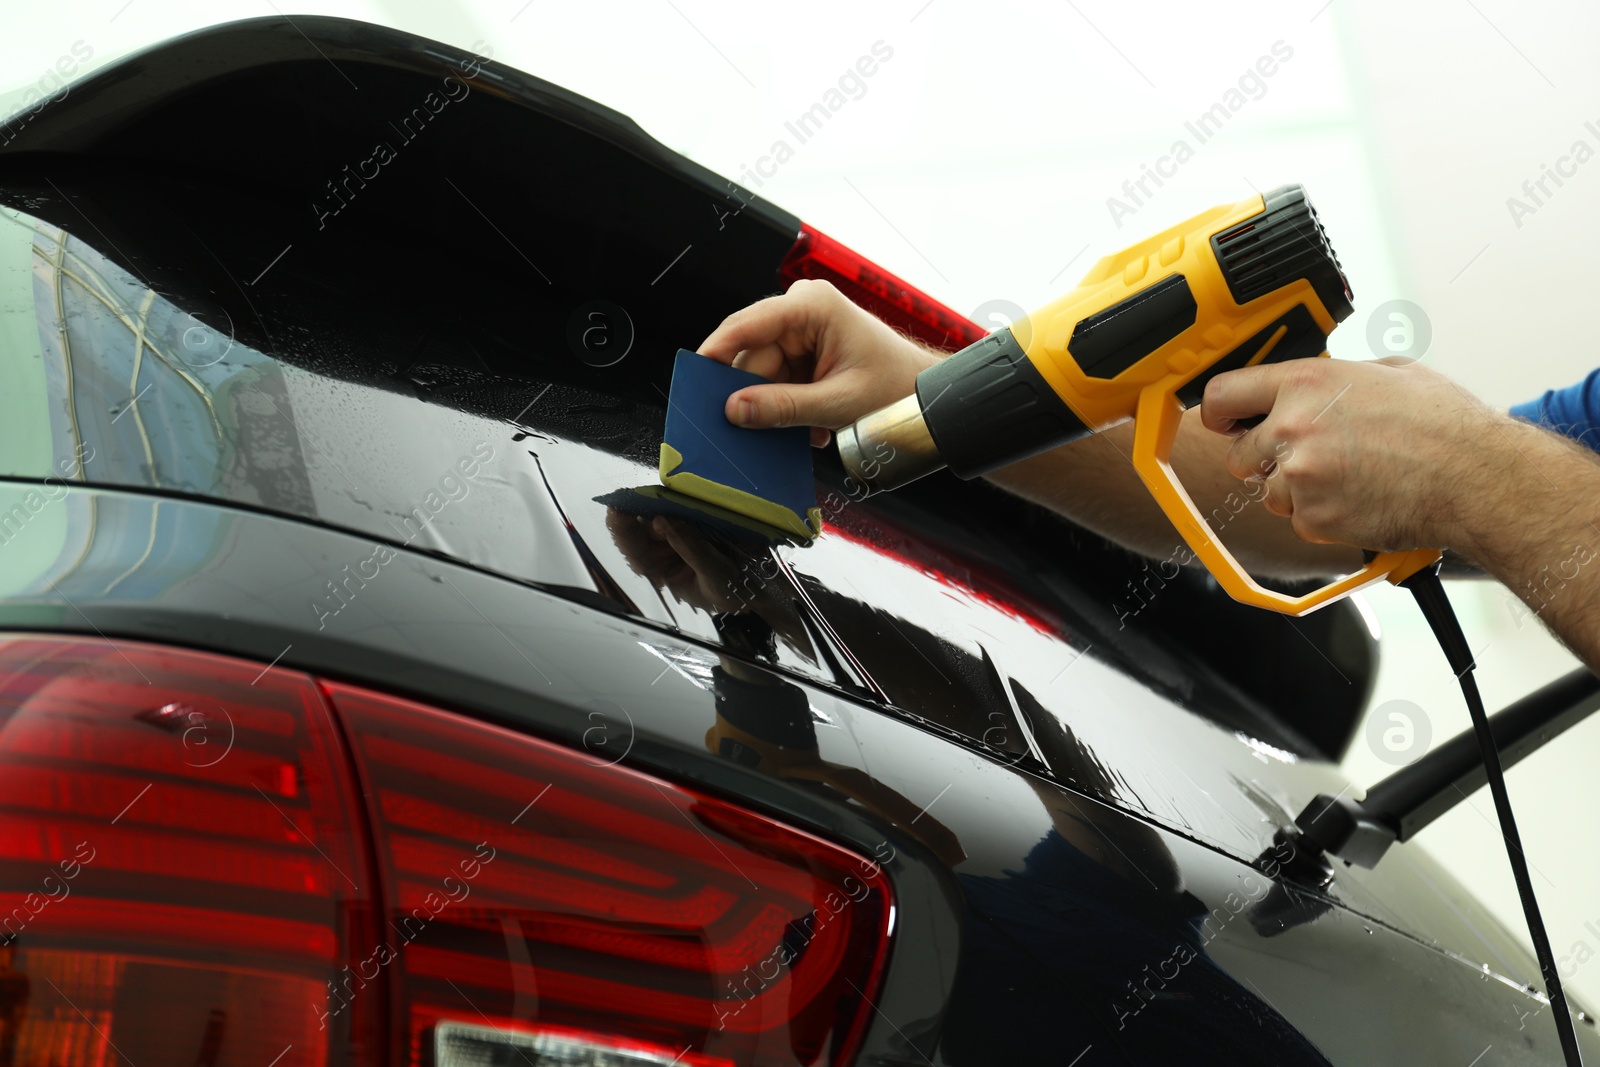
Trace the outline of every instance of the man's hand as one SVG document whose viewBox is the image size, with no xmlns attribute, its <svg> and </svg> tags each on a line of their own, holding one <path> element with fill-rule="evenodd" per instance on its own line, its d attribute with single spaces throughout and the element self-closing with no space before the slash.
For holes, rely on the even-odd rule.
<svg viewBox="0 0 1600 1067">
<path fill-rule="evenodd" d="M 1237 420 L 1265 414 L 1262 423 L 1237 435 L 1226 461 L 1235 476 L 1265 478 L 1267 508 L 1289 518 L 1300 538 L 1384 550 L 1447 547 L 1476 563 L 1515 592 L 1592 670 L 1600 666 L 1600 463 L 1587 448 L 1486 406 L 1441 375 L 1406 360 L 1354 362 L 1306 359 L 1219 374 L 1206 388 L 1202 416 L 1206 428 L 1235 434 Z"/>
<path fill-rule="evenodd" d="M 730 395 L 724 414 L 735 425 L 758 428 L 804 425 L 812 427 L 812 444 L 821 448 L 829 442 L 830 432 L 914 392 L 916 374 L 937 361 L 937 357 L 849 300 L 825 280 L 799 280 L 786 293 L 760 301 L 727 317 L 697 350 L 704 355 L 770 379 L 773 384 L 750 386 Z"/>
<path fill-rule="evenodd" d="M 1303 359 L 1222 373 L 1208 384 L 1203 403 L 1203 422 L 1208 429 L 1237 435 L 1227 457 L 1228 470 L 1237 478 L 1264 479 L 1266 509 L 1289 518 L 1298 537 L 1314 543 L 1339 543 L 1377 550 L 1460 547 L 1467 534 L 1459 489 L 1480 474 L 1498 439 L 1519 429 L 1508 416 L 1494 411 L 1442 375 L 1403 358 L 1361 362 L 1325 359 Z M 1260 415 L 1267 417 L 1251 430 L 1237 430 L 1237 421 Z"/>
</svg>

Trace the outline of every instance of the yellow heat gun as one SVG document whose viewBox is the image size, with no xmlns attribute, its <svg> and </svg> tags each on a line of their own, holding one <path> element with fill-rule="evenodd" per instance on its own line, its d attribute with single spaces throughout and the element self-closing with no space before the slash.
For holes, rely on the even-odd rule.
<svg viewBox="0 0 1600 1067">
<path fill-rule="evenodd" d="M 1227 370 L 1290 359 L 1327 356 L 1326 337 L 1352 310 L 1350 289 L 1318 218 L 1301 185 L 1288 185 L 1237 203 L 1217 207 L 1099 261 L 1079 286 L 1011 327 L 998 330 L 918 375 L 915 394 L 858 420 L 837 434 L 845 470 L 870 492 L 899 486 L 945 466 L 966 480 L 1133 418 L 1133 463 L 1143 482 L 1191 549 L 1230 595 L 1242 602 L 1299 617 L 1383 578 L 1397 584 L 1441 558 L 1431 548 L 1371 555 L 1364 567 L 1304 596 L 1289 596 L 1260 586 L 1216 538 L 1168 462 L 1184 408 L 1200 404 L 1207 381 Z"/>
</svg>

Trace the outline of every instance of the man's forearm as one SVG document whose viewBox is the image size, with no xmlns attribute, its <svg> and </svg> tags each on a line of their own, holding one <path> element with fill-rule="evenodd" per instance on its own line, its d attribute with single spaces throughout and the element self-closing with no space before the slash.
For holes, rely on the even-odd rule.
<svg viewBox="0 0 1600 1067">
<path fill-rule="evenodd" d="M 1511 589 L 1589 668 L 1600 671 L 1600 461 L 1585 447 L 1523 422 L 1501 415 L 1483 435 L 1483 447 L 1470 466 L 1474 474 L 1458 495 L 1459 513 L 1453 520 L 1460 532 L 1452 547 Z"/>
<path fill-rule="evenodd" d="M 1085 527 L 1152 558 L 1186 560 L 1181 539 L 1135 471 L 1131 462 L 1133 426 L 1130 422 L 991 473 L 988 479 L 1008 490 L 1061 513 Z M 1241 481 L 1228 473 L 1224 460 L 1231 439 L 1200 426 L 1198 410 L 1187 412 L 1174 444 L 1172 465 L 1215 534 L 1252 573 L 1280 577 L 1319 577 L 1356 570 L 1362 564 L 1359 553 L 1344 546 L 1310 544 L 1296 537 L 1288 521 L 1267 511 L 1261 504 L 1259 487 Z"/>
</svg>

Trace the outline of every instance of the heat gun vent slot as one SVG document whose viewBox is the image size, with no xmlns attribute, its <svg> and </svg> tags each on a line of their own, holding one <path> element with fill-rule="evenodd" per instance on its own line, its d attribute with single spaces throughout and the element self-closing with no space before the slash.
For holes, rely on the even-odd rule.
<svg viewBox="0 0 1600 1067">
<path fill-rule="evenodd" d="M 1341 321 L 1352 312 L 1351 291 L 1319 218 L 1301 186 L 1291 184 L 1265 194 L 1263 212 L 1212 238 L 1213 249 L 1235 302 L 1243 305 L 1302 278 L 1308 280 L 1334 321 Z"/>
</svg>

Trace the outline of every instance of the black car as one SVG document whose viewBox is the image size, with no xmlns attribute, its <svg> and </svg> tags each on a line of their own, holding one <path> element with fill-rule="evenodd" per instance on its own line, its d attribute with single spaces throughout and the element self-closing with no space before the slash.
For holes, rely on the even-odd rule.
<svg viewBox="0 0 1600 1067">
<path fill-rule="evenodd" d="M 975 325 L 757 195 L 665 149 L 624 117 L 477 53 L 342 19 L 273 17 L 205 29 L 115 62 L 0 128 L 0 1065 L 595 1064 L 1502 1064 L 1558 1060 L 1534 960 L 1452 876 L 1401 843 L 1370 870 L 1322 855 L 1294 820 L 1313 798 L 1358 794 L 1337 770 L 1372 683 L 1375 642 L 1347 605 L 1293 623 L 1232 604 L 1203 573 L 1164 571 L 989 486 L 935 477 L 884 498 L 856 499 L 832 454 L 816 454 L 826 532 L 812 544 L 775 539 L 669 500 L 655 476 L 672 358 L 734 310 L 799 278 L 823 278 L 911 335 L 954 351 L 982 335 Z"/>
</svg>

